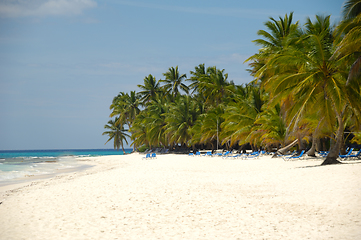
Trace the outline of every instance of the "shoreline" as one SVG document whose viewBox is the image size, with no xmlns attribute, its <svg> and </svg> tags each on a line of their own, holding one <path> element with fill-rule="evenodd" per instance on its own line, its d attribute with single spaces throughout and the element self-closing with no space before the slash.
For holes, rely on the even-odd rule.
<svg viewBox="0 0 361 240">
<path fill-rule="evenodd" d="M 80 158 L 78 160 L 94 166 L 79 172 L 66 173 L 50 178 L 38 180 L 27 185 L 4 193 L 0 200 L 0 236 L 9 239 L 156 239 L 305 239 L 359 239 L 361 235 L 361 186 L 361 161 L 351 161 L 347 164 L 319 166 L 323 159 L 287 161 L 266 156 L 251 160 L 231 159 L 224 159 L 216 157 L 193 157 L 175 154 L 158 155 L 154 160 L 142 160 L 143 154 L 134 153 L 129 155 Z"/>
<path fill-rule="evenodd" d="M 40 181 L 47 179 L 50 179 L 56 177 L 60 175 L 65 175 L 70 173 L 79 172 L 83 171 L 94 166 L 85 164 L 84 165 L 62 169 L 56 169 L 55 172 L 46 174 L 32 175 L 24 177 L 3 181 L 0 182 L 0 194 L 5 192 L 8 191 L 27 186 L 33 182 Z"/>
</svg>

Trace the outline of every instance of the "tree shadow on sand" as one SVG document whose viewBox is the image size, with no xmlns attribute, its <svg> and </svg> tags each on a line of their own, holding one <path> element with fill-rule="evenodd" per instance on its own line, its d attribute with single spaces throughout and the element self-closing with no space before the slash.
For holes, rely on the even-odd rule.
<svg viewBox="0 0 361 240">
<path fill-rule="evenodd" d="M 338 164 L 332 164 L 335 165 L 348 165 L 357 164 L 361 164 L 361 161 L 360 160 L 356 160 L 352 162 L 348 161 L 349 162 L 342 162 Z M 298 168 L 313 168 L 318 167 L 333 166 L 331 165 L 312 165 L 314 166 L 309 166 L 295 167 Z"/>
</svg>

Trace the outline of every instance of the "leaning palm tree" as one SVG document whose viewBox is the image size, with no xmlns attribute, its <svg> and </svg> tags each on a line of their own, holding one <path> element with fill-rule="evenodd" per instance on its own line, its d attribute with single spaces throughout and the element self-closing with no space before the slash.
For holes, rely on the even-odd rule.
<svg viewBox="0 0 361 240">
<path fill-rule="evenodd" d="M 189 89 L 188 88 L 183 82 L 185 79 L 186 81 L 186 74 L 180 74 L 178 68 L 178 66 L 177 65 L 175 69 L 174 67 L 169 68 L 167 72 L 163 74 L 165 78 L 164 80 L 160 80 L 160 82 L 164 82 L 166 84 L 163 86 L 167 91 L 168 93 L 172 95 L 173 99 L 175 99 L 176 98 L 178 94 L 180 89 L 181 89 L 187 93 L 188 93 Z"/>
<path fill-rule="evenodd" d="M 267 64 L 267 68 L 277 69 L 273 77 L 269 78 L 264 84 L 271 93 L 274 100 L 281 99 L 290 95 L 294 96 L 295 105 L 289 110 L 290 123 L 294 130 L 299 127 L 299 123 L 307 109 L 317 107 L 320 111 L 320 115 L 330 119 L 336 119 L 337 123 L 334 127 L 337 128 L 336 141 L 323 164 L 339 163 L 337 159 L 342 140 L 342 136 L 344 128 L 343 114 L 342 110 L 347 100 L 345 85 L 346 81 L 346 74 L 344 66 L 344 59 L 333 60 L 329 60 L 333 53 L 334 45 L 334 40 L 332 36 L 332 29 L 330 25 L 330 16 L 316 16 L 316 20 L 312 22 L 309 18 L 305 25 L 305 33 L 299 40 L 297 44 L 291 45 L 271 57 Z"/>
<path fill-rule="evenodd" d="M 113 138 L 114 142 L 114 149 L 115 149 L 119 150 L 120 146 L 122 149 L 124 154 L 125 152 L 124 146 L 123 141 L 124 141 L 128 144 L 127 138 L 125 137 L 130 137 L 126 132 L 128 131 L 126 130 L 125 130 L 123 125 L 117 124 L 118 120 L 118 118 L 115 118 L 115 120 L 109 120 L 107 124 L 103 127 L 109 131 L 102 132 L 104 133 L 101 135 L 107 135 L 110 137 L 109 138 L 105 144 L 112 140 Z"/>
</svg>

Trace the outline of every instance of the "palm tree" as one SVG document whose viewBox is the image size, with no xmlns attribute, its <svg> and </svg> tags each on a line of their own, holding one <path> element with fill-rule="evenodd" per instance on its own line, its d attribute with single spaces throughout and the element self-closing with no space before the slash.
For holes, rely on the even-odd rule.
<svg viewBox="0 0 361 240">
<path fill-rule="evenodd" d="M 139 107 L 140 103 L 140 95 L 135 92 L 136 91 L 131 91 L 129 95 L 128 93 L 125 94 L 121 92 L 120 94 L 113 99 L 113 102 L 109 108 L 113 110 L 109 117 L 119 116 L 118 120 L 119 124 L 127 124 L 131 129 L 132 123 L 137 115 L 140 111 Z"/>
<path fill-rule="evenodd" d="M 264 30 L 260 30 L 256 33 L 263 38 L 252 41 L 257 45 L 261 46 L 259 52 L 247 59 L 245 62 L 250 62 L 251 69 L 247 70 L 252 74 L 251 75 L 256 77 L 256 79 L 260 79 L 261 81 L 273 75 L 269 68 L 265 68 L 265 65 L 269 59 L 269 57 L 287 47 L 287 46 L 295 44 L 296 37 L 300 35 L 299 27 L 298 22 L 292 24 L 293 18 L 293 11 L 288 15 L 286 14 L 284 18 L 279 17 L 279 21 L 271 17 L 269 21 L 265 22 L 265 26 L 267 27 L 268 31 Z"/>
<path fill-rule="evenodd" d="M 222 144 L 229 142 L 231 146 L 237 143 L 241 145 L 248 143 L 248 136 L 252 133 L 252 129 L 257 118 L 262 111 L 262 107 L 265 103 L 263 94 L 262 90 L 258 87 L 253 85 L 248 85 L 245 87 L 238 87 L 238 91 L 233 93 L 233 100 L 229 102 L 227 107 L 226 107 L 224 115 L 223 114 L 224 121 L 221 125 L 222 130 L 221 139 L 223 139 Z"/>
<path fill-rule="evenodd" d="M 361 13 L 361 1 L 359 0 L 346 0 L 343 7 L 343 16 L 344 20 L 351 20 L 356 17 Z"/>
<path fill-rule="evenodd" d="M 193 75 L 189 78 L 191 79 L 186 79 L 186 81 L 191 81 L 191 83 L 188 87 L 193 90 L 192 93 L 194 93 L 198 91 L 199 83 L 200 79 L 204 78 L 205 76 L 209 75 L 209 74 L 206 68 L 204 62 L 203 64 L 199 64 L 199 65 L 195 67 L 195 71 L 191 71 L 189 72 Z"/>
<path fill-rule="evenodd" d="M 343 12 L 343 19 L 336 29 L 335 33 L 337 40 L 341 38 L 343 39 L 338 43 L 336 50 L 331 58 L 331 60 L 343 58 L 346 58 L 351 64 L 348 75 L 346 84 L 349 97 L 349 103 L 354 109 L 358 109 L 357 105 L 360 101 L 360 85 L 358 81 L 360 76 L 361 70 L 361 4 L 361 0 L 349 0 L 345 2 Z"/>
<path fill-rule="evenodd" d="M 338 124 L 336 143 L 330 152 L 323 164 L 338 163 L 337 159 L 342 139 L 342 135 L 344 127 L 342 108 L 345 103 L 345 86 L 346 80 L 343 59 L 337 60 L 329 60 L 333 52 L 334 40 L 332 36 L 332 29 L 329 22 L 330 16 L 316 16 L 316 19 L 313 23 L 309 18 L 305 25 L 305 33 L 299 40 L 297 44 L 291 45 L 276 54 L 272 55 L 267 64 L 267 68 L 276 69 L 274 76 L 270 78 L 264 83 L 271 92 L 274 99 L 279 99 L 290 95 L 294 95 L 295 104 L 289 113 L 292 125 L 297 128 L 307 109 L 317 107 L 320 111 L 321 116 L 325 116 L 330 119 L 336 119 Z"/>
<path fill-rule="evenodd" d="M 136 91 L 131 91 L 130 94 L 126 93 L 126 94 L 121 92 L 119 95 L 114 98 L 112 103 L 110 107 L 112 110 L 110 117 L 118 116 L 119 117 L 116 123 L 120 125 L 122 125 L 127 124 L 130 130 L 136 117 L 139 113 L 140 111 L 139 107 L 141 102 L 140 99 L 140 95 L 135 92 Z M 133 150 L 137 149 L 135 144 L 133 144 L 133 145 Z"/>
<path fill-rule="evenodd" d="M 201 143 L 206 143 L 204 144 L 210 143 L 212 146 L 212 150 L 214 150 L 215 146 L 218 148 L 220 143 L 219 138 L 221 134 L 222 129 L 221 128 L 221 124 L 222 124 L 224 120 L 222 116 L 223 116 L 225 110 L 224 105 L 220 104 L 210 109 L 205 113 L 204 113 L 202 117 L 201 128 L 201 137 L 200 139 Z"/>
<path fill-rule="evenodd" d="M 123 125 L 117 124 L 118 120 L 117 116 L 114 121 L 109 119 L 108 124 L 107 124 L 103 127 L 106 129 L 108 129 L 108 131 L 103 132 L 102 136 L 103 135 L 107 135 L 110 137 L 109 138 L 105 144 L 112 140 L 113 138 L 114 142 L 114 149 L 120 150 L 119 149 L 121 145 L 121 147 L 124 154 L 125 152 L 123 142 L 124 141 L 128 144 L 127 138 L 125 137 L 130 137 L 126 132 L 128 131 L 126 130 L 125 130 Z"/>
<path fill-rule="evenodd" d="M 286 124 L 282 116 L 281 109 L 280 105 L 278 104 L 272 108 L 267 109 L 259 114 L 259 115 L 255 121 L 250 133 L 247 139 L 251 142 L 257 143 L 264 146 L 269 149 L 272 146 L 279 146 L 284 147 L 286 143 L 287 137 L 288 139 Z"/>
<path fill-rule="evenodd" d="M 214 65 L 214 67 L 210 67 L 206 70 L 208 74 L 205 74 L 199 78 L 198 87 L 198 91 L 206 97 L 206 102 L 211 103 L 209 104 L 215 105 L 219 104 L 224 101 L 227 96 L 232 92 L 233 87 L 227 79 L 228 79 L 228 74 L 224 73 L 224 69 L 222 70 L 217 69 Z"/>
<path fill-rule="evenodd" d="M 136 85 L 143 91 L 139 92 L 139 94 L 141 97 L 141 101 L 142 101 L 144 105 L 145 103 L 151 101 L 149 100 L 155 99 L 157 93 L 160 93 L 161 91 L 159 82 L 157 81 L 153 75 L 150 74 L 144 78 L 144 85 Z"/>
<path fill-rule="evenodd" d="M 147 123 L 145 119 L 146 119 L 146 115 L 144 111 L 143 111 L 139 113 L 133 123 L 131 129 L 130 127 L 131 136 L 131 140 L 134 142 L 130 145 L 134 147 L 137 146 L 147 145 L 150 149 L 151 147 L 151 145 L 148 139 L 147 130 Z"/>
<path fill-rule="evenodd" d="M 163 95 L 157 95 L 157 97 L 153 100 L 148 103 L 144 112 L 146 113 L 147 133 L 148 139 L 150 144 L 156 146 L 162 145 L 164 147 L 168 147 L 168 142 L 165 133 L 165 129 L 166 123 L 165 118 L 165 114 L 169 112 L 169 103 L 165 100 Z"/>
<path fill-rule="evenodd" d="M 174 145 L 178 144 L 190 146 L 189 140 L 190 141 L 192 137 L 190 133 L 191 128 L 195 123 L 199 114 L 198 104 L 188 95 L 184 96 L 180 96 L 174 103 L 170 105 L 169 112 L 165 113 L 165 122 L 167 123 L 165 127 L 165 133 L 168 139 L 169 143 Z"/>
<path fill-rule="evenodd" d="M 164 82 L 166 84 L 163 86 L 167 91 L 167 92 L 171 94 L 174 100 L 176 98 L 179 92 L 179 88 L 188 93 L 189 89 L 188 88 L 183 82 L 186 78 L 186 74 L 180 74 L 178 68 L 178 66 L 177 65 L 175 69 L 174 67 L 169 68 L 167 72 L 162 75 L 166 76 L 164 80 L 160 80 L 160 82 Z"/>
</svg>

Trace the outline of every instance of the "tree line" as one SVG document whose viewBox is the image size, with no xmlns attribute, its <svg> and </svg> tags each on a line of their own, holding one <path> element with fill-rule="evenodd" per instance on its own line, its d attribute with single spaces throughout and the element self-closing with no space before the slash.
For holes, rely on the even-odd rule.
<svg viewBox="0 0 361 240">
<path fill-rule="evenodd" d="M 308 156 L 314 156 L 316 151 L 329 146 L 329 152 L 323 164 L 338 163 L 337 159 L 339 152 L 345 148 L 345 131 L 354 133 L 353 141 L 360 143 L 361 89 L 360 85 L 361 41 L 361 0 L 350 0 L 345 2 L 343 9 L 343 18 L 335 27 L 330 24 L 330 16 L 316 15 L 314 19 L 308 18 L 303 26 L 293 20 L 293 12 L 277 19 L 271 18 L 265 23 L 266 29 L 256 32 L 261 37 L 253 41 L 261 47 L 257 53 L 246 60 L 249 65 L 249 71 L 254 80 L 248 84 L 238 85 L 228 79 L 228 74 L 214 66 L 207 67 L 200 63 L 188 76 L 179 72 L 178 66 L 169 68 L 163 75 L 163 79 L 158 80 L 151 74 L 145 77 L 143 85 L 138 85 L 138 91 L 122 92 L 115 96 L 110 106 L 112 119 L 105 126 L 106 130 L 103 134 L 109 135 L 109 141 L 114 139 L 114 148 L 123 148 L 123 142 L 129 136 L 135 149 L 144 146 L 149 148 L 160 147 L 172 149 L 180 146 L 193 149 L 212 148 L 242 149 L 246 146 L 256 149 L 262 148 L 268 150 L 290 147 L 298 143 L 299 150 L 309 147 Z M 125 132 L 125 125 L 130 128 Z"/>
</svg>

